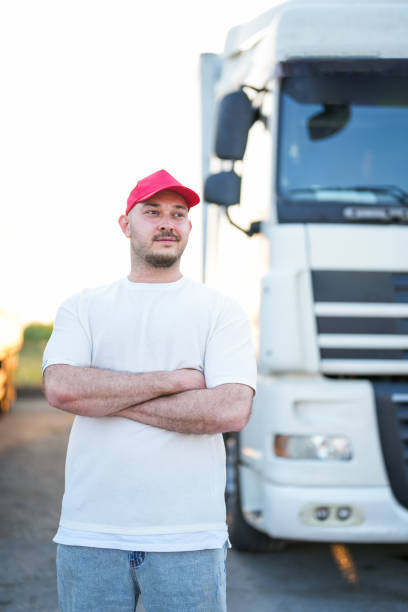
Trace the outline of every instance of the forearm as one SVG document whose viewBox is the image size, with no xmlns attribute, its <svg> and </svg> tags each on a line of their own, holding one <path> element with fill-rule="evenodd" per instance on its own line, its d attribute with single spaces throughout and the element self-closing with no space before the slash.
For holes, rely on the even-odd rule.
<svg viewBox="0 0 408 612">
<path fill-rule="evenodd" d="M 62 364 L 49 366 L 44 372 L 44 389 L 48 400 L 51 405 L 78 415 L 89 416 L 104 416 L 112 414 L 130 406 L 169 394 L 182 392 L 189 388 L 183 375 L 184 370 L 154 372 L 150 373 L 134 373 L 118 372 L 104 369 L 72 366 Z"/>
<path fill-rule="evenodd" d="M 207 434 L 231 431 L 238 431 L 245 426 L 250 416 L 253 395 L 253 391 L 249 386 L 238 384 L 225 384 L 214 388 L 189 391 L 166 397 L 157 398 L 117 412 L 114 416 L 121 416 L 145 424 L 180 433 Z"/>
</svg>

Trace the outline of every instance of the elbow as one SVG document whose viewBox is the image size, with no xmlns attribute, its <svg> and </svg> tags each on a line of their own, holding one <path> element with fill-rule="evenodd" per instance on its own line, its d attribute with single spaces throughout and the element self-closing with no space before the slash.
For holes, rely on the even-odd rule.
<svg viewBox="0 0 408 612">
<path fill-rule="evenodd" d="M 75 400 L 71 390 L 65 385 L 59 381 L 55 380 L 53 376 L 46 375 L 44 376 L 43 387 L 44 393 L 47 400 L 50 405 L 56 408 L 69 411 Z"/>
<path fill-rule="evenodd" d="M 56 408 L 65 410 L 69 410 L 69 408 L 72 398 L 60 388 L 58 388 L 48 385 L 44 385 L 44 393 L 47 400 L 50 405 Z"/>
<path fill-rule="evenodd" d="M 245 428 L 249 421 L 251 414 L 254 394 L 252 388 L 240 384 L 236 389 L 235 401 L 233 402 L 230 421 L 228 430 L 224 431 L 234 432 L 238 432 Z"/>
<path fill-rule="evenodd" d="M 215 408 L 213 412 L 211 422 L 206 422 L 207 428 L 201 433 L 217 433 L 240 432 L 248 423 L 250 418 L 254 392 L 252 388 L 246 385 L 240 384 L 225 384 L 213 389 L 209 390 L 208 393 L 213 393 Z"/>
<path fill-rule="evenodd" d="M 224 415 L 221 422 L 218 425 L 218 430 L 224 433 L 233 432 L 238 432 L 242 430 L 248 423 L 250 418 L 252 402 L 249 404 L 246 402 L 241 402 L 243 403 L 235 404 L 233 410 L 228 414 Z"/>
<path fill-rule="evenodd" d="M 227 432 L 238 432 L 242 430 L 248 423 L 250 418 L 251 410 L 251 406 L 247 407 L 245 406 L 238 414 L 234 415 L 234 419 L 231 419 L 230 425 Z"/>
</svg>

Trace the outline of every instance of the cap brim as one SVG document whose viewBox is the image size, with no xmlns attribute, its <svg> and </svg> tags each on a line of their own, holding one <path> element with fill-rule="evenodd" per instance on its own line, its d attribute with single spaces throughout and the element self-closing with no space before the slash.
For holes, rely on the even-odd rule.
<svg viewBox="0 0 408 612">
<path fill-rule="evenodd" d="M 170 191 L 175 192 L 182 196 L 185 200 L 189 209 L 199 203 L 200 199 L 197 193 L 190 189 L 186 187 L 182 186 L 169 186 L 167 187 L 162 187 L 159 189 L 155 190 L 148 194 L 144 196 L 143 200 L 139 201 L 145 201 L 149 199 L 158 193 L 165 191 Z"/>
<path fill-rule="evenodd" d="M 200 198 L 197 193 L 190 189 L 186 187 L 182 186 L 175 186 L 167 188 L 167 190 L 175 192 L 182 196 L 186 201 L 189 208 L 190 208 L 196 205 L 200 202 Z"/>
</svg>

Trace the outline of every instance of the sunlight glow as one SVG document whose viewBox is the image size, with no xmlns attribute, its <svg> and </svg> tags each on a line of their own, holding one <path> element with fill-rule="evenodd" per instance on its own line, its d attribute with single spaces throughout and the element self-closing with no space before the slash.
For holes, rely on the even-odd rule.
<svg viewBox="0 0 408 612">
<path fill-rule="evenodd" d="M 62 3 L 51 0 L 3 2 L 0 11 L 0 51 L 4 60 L 2 68 L 2 97 L 0 161 L 2 167 L 0 243 L 2 267 L 2 287 L 0 307 L 19 316 L 21 321 L 51 321 L 61 300 L 82 288 L 111 282 L 129 272 L 128 243 L 122 237 L 117 221 L 125 206 L 126 198 L 138 179 L 160 168 L 166 169 L 191 188 L 201 191 L 200 148 L 199 54 L 206 51 L 221 52 L 228 29 L 267 10 L 274 3 L 259 0 L 249 3 L 211 0 L 194 3 L 154 1 L 148 3 L 120 0 L 114 3 L 93 0 Z M 200 279 L 201 229 L 201 210 L 192 210 L 193 229 L 189 246 L 184 256 L 183 273 Z"/>
</svg>

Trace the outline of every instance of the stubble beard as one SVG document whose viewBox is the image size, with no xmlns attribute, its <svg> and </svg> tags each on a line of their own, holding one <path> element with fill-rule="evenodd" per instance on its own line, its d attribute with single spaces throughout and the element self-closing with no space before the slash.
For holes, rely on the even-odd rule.
<svg viewBox="0 0 408 612">
<path fill-rule="evenodd" d="M 169 268 L 173 266 L 177 262 L 178 262 L 181 257 L 181 253 L 178 255 L 168 255 L 162 254 L 146 253 L 144 257 L 144 261 L 151 266 L 155 268 Z"/>
<path fill-rule="evenodd" d="M 183 246 L 178 253 L 174 254 L 159 253 L 155 253 L 151 251 L 146 247 L 135 248 L 135 245 L 132 244 L 132 252 L 133 258 L 147 264 L 152 267 L 159 269 L 166 269 L 171 267 L 177 263 L 180 260 L 183 253 L 186 245 Z"/>
</svg>

